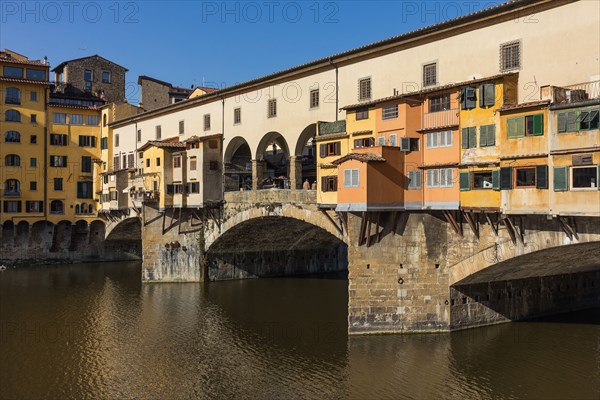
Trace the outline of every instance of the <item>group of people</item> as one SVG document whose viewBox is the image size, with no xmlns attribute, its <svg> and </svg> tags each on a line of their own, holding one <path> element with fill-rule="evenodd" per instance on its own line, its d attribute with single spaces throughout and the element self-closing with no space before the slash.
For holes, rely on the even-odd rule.
<svg viewBox="0 0 600 400">
<path fill-rule="evenodd" d="M 310 184 L 308 179 L 306 179 L 303 184 L 303 189 L 306 190 L 315 190 L 317 189 L 317 185 L 316 181 L 317 180 L 313 181 L 312 185 Z"/>
</svg>

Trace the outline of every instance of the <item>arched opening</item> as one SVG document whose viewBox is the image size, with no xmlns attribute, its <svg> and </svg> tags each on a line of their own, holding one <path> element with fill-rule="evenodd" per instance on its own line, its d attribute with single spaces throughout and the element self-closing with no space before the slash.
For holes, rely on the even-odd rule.
<svg viewBox="0 0 600 400">
<path fill-rule="evenodd" d="M 40 251 L 44 252 L 48 251 L 52 241 L 54 228 L 54 224 L 48 221 L 38 221 L 33 224 L 31 228 L 30 241 L 29 247 L 31 251 Z"/>
<path fill-rule="evenodd" d="M 71 244 L 72 229 L 72 225 L 69 221 L 63 220 L 58 223 L 55 227 L 53 236 L 52 245 L 49 252 L 58 252 L 68 250 Z"/>
<path fill-rule="evenodd" d="M 60 200 L 52 200 L 50 204 L 50 213 L 53 214 L 64 214 L 64 202 Z"/>
<path fill-rule="evenodd" d="M 316 161 L 317 157 L 316 152 L 316 144 L 314 141 L 316 134 L 316 124 L 309 124 L 302 132 L 297 142 L 295 150 L 296 162 L 297 189 L 308 186 L 308 188 L 316 188 L 316 180 L 317 176 L 316 171 Z"/>
<path fill-rule="evenodd" d="M 5 156 L 5 166 L 20 166 L 21 164 L 20 160 L 20 156 L 15 154 L 9 154 Z"/>
<path fill-rule="evenodd" d="M 106 257 L 111 257 L 118 260 L 127 259 L 140 259 L 142 254 L 142 229 L 140 217 L 132 217 L 123 220 L 116 225 L 109 233 L 105 241 Z"/>
<path fill-rule="evenodd" d="M 27 245 L 29 237 L 30 229 L 30 224 L 26 221 L 21 221 L 16 225 L 15 238 L 14 240 L 15 246 L 20 246 Z"/>
<path fill-rule="evenodd" d="M 275 216 L 250 219 L 230 228 L 211 245 L 207 253 L 208 276 L 210 280 L 218 280 L 322 274 L 340 274 L 345 278 L 348 266 L 347 244 L 322 228 L 294 218 Z"/>
<path fill-rule="evenodd" d="M 229 143 L 224 154 L 224 185 L 225 191 L 252 190 L 252 156 L 250 148 L 245 139 L 241 137 L 234 137 Z"/>
<path fill-rule="evenodd" d="M 6 143 L 20 143 L 21 141 L 21 136 L 19 132 L 17 131 L 7 131 L 6 133 L 5 131 L 4 139 Z"/>
<path fill-rule="evenodd" d="M 21 114 L 19 111 L 11 109 L 5 111 L 5 121 L 10 122 L 21 122 Z"/>
<path fill-rule="evenodd" d="M 279 132 L 268 132 L 261 140 L 258 146 L 256 154 L 257 167 L 256 176 L 258 189 L 270 189 L 274 188 L 285 189 L 290 189 L 290 179 L 289 163 L 290 151 L 284 137 Z"/>
<path fill-rule="evenodd" d="M 3 223 L 2 228 L 1 242 L 3 246 L 9 252 L 12 245 L 13 246 L 15 231 L 15 224 L 10 220 L 8 220 Z"/>
<path fill-rule="evenodd" d="M 9 179 L 5 181 L 4 194 L 6 196 L 19 196 L 20 194 L 20 181 L 19 181 L 15 179 Z"/>
</svg>

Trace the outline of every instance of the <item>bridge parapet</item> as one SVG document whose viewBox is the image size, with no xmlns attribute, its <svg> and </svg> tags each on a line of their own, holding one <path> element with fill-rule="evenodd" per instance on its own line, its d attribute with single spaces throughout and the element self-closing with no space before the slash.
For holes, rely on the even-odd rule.
<svg viewBox="0 0 600 400">
<path fill-rule="evenodd" d="M 233 204 L 270 204 L 274 203 L 285 204 L 316 204 L 316 190 L 301 190 L 279 189 L 266 189 L 264 190 L 255 190 L 228 192 L 225 193 L 225 202 Z"/>
</svg>

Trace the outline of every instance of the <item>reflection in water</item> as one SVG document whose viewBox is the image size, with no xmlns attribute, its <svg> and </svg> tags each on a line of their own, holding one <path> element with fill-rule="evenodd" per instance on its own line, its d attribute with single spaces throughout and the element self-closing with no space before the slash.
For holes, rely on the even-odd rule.
<svg viewBox="0 0 600 400">
<path fill-rule="evenodd" d="M 482 398 L 598 398 L 600 394 L 600 309 L 579 313 L 580 320 L 569 320 L 563 317 L 533 322 L 508 324 L 447 334 L 347 337 L 347 281 L 331 279 L 266 279 L 198 284 L 140 284 L 140 264 L 131 263 L 75 265 L 12 270 L 0 274 L 0 398 L 343 398 Z"/>
</svg>

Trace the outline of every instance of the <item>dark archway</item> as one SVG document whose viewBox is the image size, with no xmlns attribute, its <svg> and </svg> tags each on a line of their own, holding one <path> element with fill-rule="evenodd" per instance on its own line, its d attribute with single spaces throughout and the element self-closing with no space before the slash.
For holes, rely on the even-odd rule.
<svg viewBox="0 0 600 400">
<path fill-rule="evenodd" d="M 289 164 L 290 158 L 290 151 L 287 143 L 283 135 L 277 132 L 268 132 L 261 140 L 257 148 L 256 155 L 257 163 L 260 163 L 261 167 L 257 169 L 257 184 L 259 189 L 268 189 L 273 188 L 290 189 L 290 184 L 289 180 L 290 176 Z"/>
<path fill-rule="evenodd" d="M 116 259 L 137 259 L 141 258 L 142 252 L 142 227 L 140 218 L 136 217 L 132 217 L 123 220 L 116 225 L 109 233 L 105 241 L 106 257 Z"/>
<path fill-rule="evenodd" d="M 210 280 L 242 279 L 246 278 L 335 273 L 347 272 L 348 265 L 347 252 L 347 245 L 330 233 L 321 228 L 303 221 L 288 217 L 272 216 L 251 219 L 234 226 L 217 239 L 208 249 L 207 258 L 208 276 Z"/>
<path fill-rule="evenodd" d="M 224 185 L 225 191 L 238 191 L 243 188 L 245 190 L 251 190 L 252 186 L 252 157 L 251 150 L 247 142 L 244 138 L 238 136 L 232 139 L 229 143 L 224 154 Z"/>
<path fill-rule="evenodd" d="M 299 188 L 301 187 L 302 183 L 308 180 L 312 188 L 312 183 L 315 182 L 317 177 L 316 170 L 317 163 L 316 144 L 314 141 L 316 134 L 316 124 L 309 124 L 302 132 L 297 142 L 294 154 L 298 163 L 302 165 L 297 172 L 300 175 L 297 180 Z"/>
</svg>

